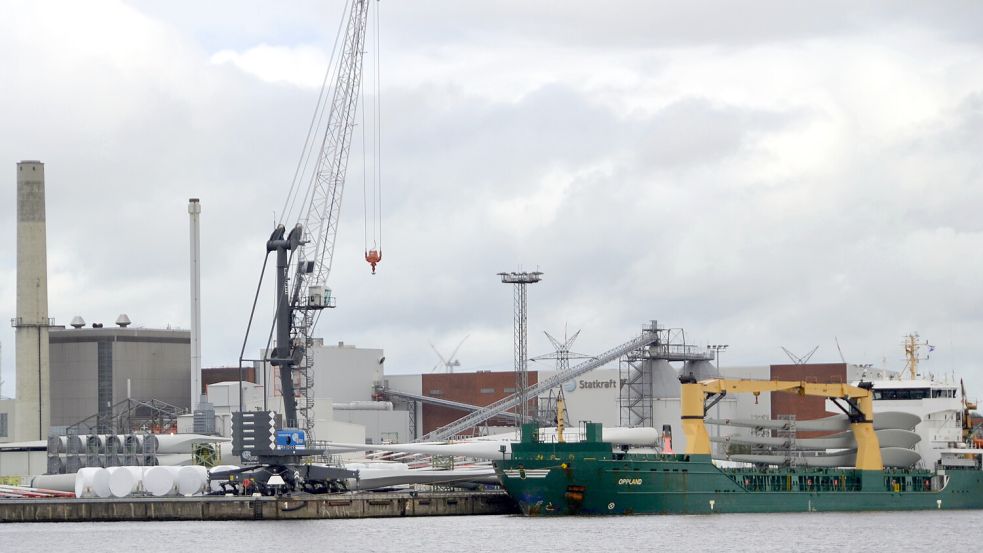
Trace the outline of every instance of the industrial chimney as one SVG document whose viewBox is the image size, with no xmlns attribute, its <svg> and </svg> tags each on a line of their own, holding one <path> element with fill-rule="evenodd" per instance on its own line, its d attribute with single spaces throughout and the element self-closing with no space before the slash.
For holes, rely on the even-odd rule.
<svg viewBox="0 0 983 553">
<path fill-rule="evenodd" d="M 21 161 L 17 165 L 17 315 L 14 321 L 16 344 L 16 393 L 14 435 L 16 441 L 46 440 L 50 419 L 49 329 L 47 284 L 44 164 L 39 161 Z"/>
<path fill-rule="evenodd" d="M 201 208 L 199 198 L 189 198 L 188 210 L 190 219 L 190 294 L 191 312 L 190 377 L 190 405 L 192 413 L 196 408 L 202 395 L 201 372 L 201 314 L 200 281 L 200 246 L 199 219 Z"/>
</svg>

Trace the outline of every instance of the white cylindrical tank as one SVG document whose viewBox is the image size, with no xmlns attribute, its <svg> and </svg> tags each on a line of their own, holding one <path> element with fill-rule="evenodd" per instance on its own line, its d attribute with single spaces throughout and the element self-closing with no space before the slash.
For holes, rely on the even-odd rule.
<svg viewBox="0 0 983 553">
<path fill-rule="evenodd" d="M 97 497 L 104 498 L 109 497 L 110 493 L 109 488 L 109 474 L 107 470 L 100 467 L 88 467 L 80 469 L 76 474 L 75 491 L 76 497 L 83 498 L 88 498 Z"/>
<path fill-rule="evenodd" d="M 92 478 L 92 489 L 97 498 L 107 498 L 111 496 L 111 493 L 109 485 L 111 473 L 109 469 L 103 468 L 94 468 L 95 472 Z"/>
<path fill-rule="evenodd" d="M 126 497 L 139 490 L 141 487 L 143 476 L 143 467 L 127 466 L 125 467 L 114 467 L 111 471 L 109 485 L 111 494 L 115 497 L 120 498 Z"/>
<path fill-rule="evenodd" d="M 190 465 L 179 468 L 176 475 L 176 484 L 178 493 L 185 496 L 190 496 L 199 494 L 203 492 L 208 482 L 208 469 L 199 465 Z"/>
<path fill-rule="evenodd" d="M 171 495 L 176 492 L 176 478 L 178 467 L 160 466 L 155 466 L 147 469 L 143 476 L 143 486 L 146 491 L 157 497 Z"/>
</svg>

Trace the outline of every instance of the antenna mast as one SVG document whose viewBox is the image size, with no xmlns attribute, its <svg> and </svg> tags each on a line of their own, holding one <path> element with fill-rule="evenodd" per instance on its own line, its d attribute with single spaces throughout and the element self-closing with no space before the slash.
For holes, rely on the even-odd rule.
<svg viewBox="0 0 983 553">
<path fill-rule="evenodd" d="M 906 358 L 906 362 L 905 369 L 912 380 L 916 379 L 918 363 L 922 360 L 927 360 L 930 358 L 928 354 L 923 358 L 919 356 L 920 346 L 926 346 L 930 354 L 934 350 L 934 346 L 929 344 L 927 340 L 919 343 L 919 334 L 915 332 L 905 336 L 904 346 Z"/>
</svg>

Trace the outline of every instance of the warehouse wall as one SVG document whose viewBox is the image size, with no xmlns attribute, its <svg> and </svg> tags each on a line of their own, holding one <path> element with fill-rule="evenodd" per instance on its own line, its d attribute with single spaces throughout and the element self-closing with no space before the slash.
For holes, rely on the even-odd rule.
<svg viewBox="0 0 983 553">
<path fill-rule="evenodd" d="M 819 383 L 847 383 L 847 365 L 843 363 L 817 363 L 800 365 L 793 364 L 771 365 L 770 375 L 772 380 L 800 380 Z M 771 393 L 771 418 L 775 419 L 787 415 L 794 415 L 797 420 L 806 420 L 823 418 L 835 414 L 826 410 L 826 399 L 822 397 L 802 396 L 795 394 L 780 392 Z M 804 438 L 817 437 L 829 434 L 826 432 L 799 432 L 797 437 Z"/>
</svg>

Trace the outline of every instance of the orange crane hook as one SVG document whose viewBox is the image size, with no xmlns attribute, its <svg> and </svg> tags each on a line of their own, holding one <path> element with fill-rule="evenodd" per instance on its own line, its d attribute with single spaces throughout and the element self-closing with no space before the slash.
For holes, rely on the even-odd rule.
<svg viewBox="0 0 983 553">
<path fill-rule="evenodd" d="M 380 262 L 382 258 L 382 254 L 381 250 L 376 250 L 375 249 L 366 251 L 365 255 L 365 259 L 371 266 L 372 274 L 376 274 L 376 265 Z"/>
</svg>

